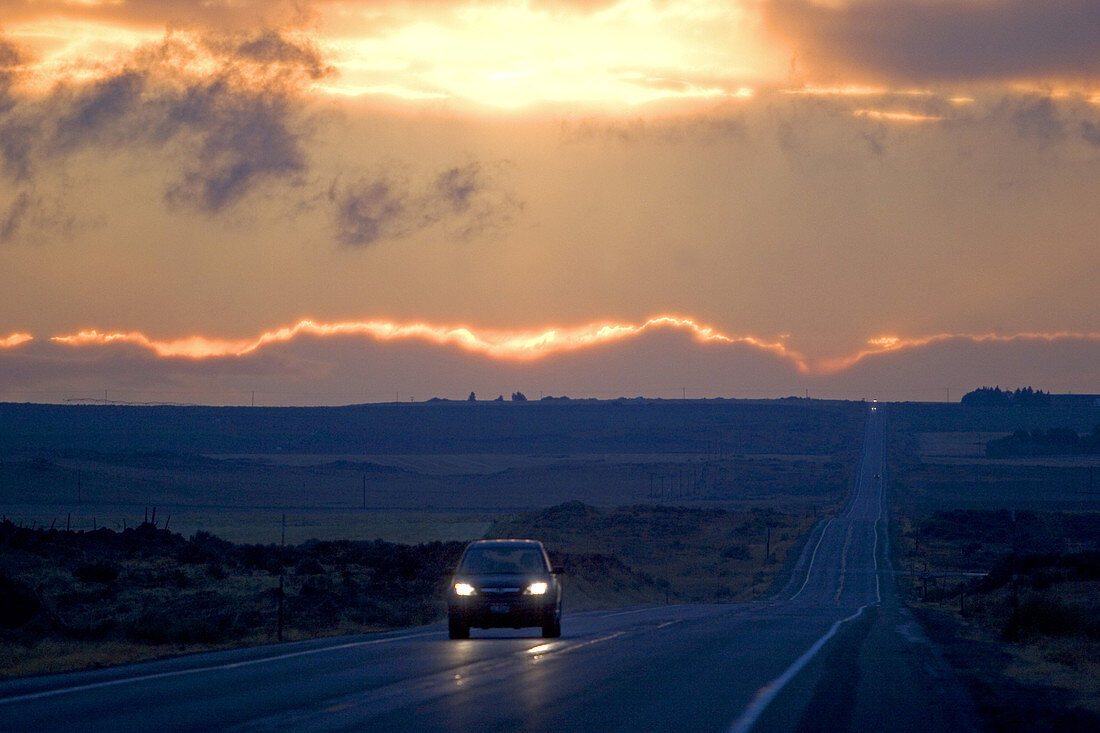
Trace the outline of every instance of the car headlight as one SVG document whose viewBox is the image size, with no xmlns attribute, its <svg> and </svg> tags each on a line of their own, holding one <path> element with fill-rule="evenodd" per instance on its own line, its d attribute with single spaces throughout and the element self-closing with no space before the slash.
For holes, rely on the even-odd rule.
<svg viewBox="0 0 1100 733">
<path fill-rule="evenodd" d="M 530 584 L 527 588 L 527 593 L 533 595 L 542 595 L 546 593 L 548 589 L 548 582 L 536 582 Z"/>
<path fill-rule="evenodd" d="M 475 594 L 475 588 L 471 585 L 467 583 L 463 583 L 455 583 L 454 588 L 455 593 L 460 596 L 469 596 Z"/>
</svg>

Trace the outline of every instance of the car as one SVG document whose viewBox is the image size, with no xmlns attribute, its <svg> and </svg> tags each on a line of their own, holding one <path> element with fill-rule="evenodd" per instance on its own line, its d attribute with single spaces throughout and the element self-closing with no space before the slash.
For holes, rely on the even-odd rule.
<svg viewBox="0 0 1100 733">
<path fill-rule="evenodd" d="M 562 602 L 562 585 L 559 570 L 553 567 L 541 542 L 529 539 L 497 539 L 473 541 L 464 550 L 448 588 L 448 630 L 451 639 L 468 639 L 471 628 L 508 628 L 541 627 L 542 637 L 555 639 L 561 635 Z"/>
</svg>

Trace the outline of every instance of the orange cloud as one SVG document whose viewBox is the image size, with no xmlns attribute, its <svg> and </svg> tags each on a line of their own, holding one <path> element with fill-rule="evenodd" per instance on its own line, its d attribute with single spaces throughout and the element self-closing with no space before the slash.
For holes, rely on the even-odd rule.
<svg viewBox="0 0 1100 733">
<path fill-rule="evenodd" d="M 888 352 L 918 348 L 935 343 L 957 340 L 969 341 L 973 343 L 1009 343 L 1021 341 L 1044 341 L 1049 342 L 1067 340 L 1090 341 L 1100 341 L 1100 333 L 1060 331 L 1049 333 L 1028 332 L 1012 335 L 986 334 L 940 334 L 931 336 L 906 338 L 895 336 L 882 336 L 867 341 L 871 348 L 864 349 L 852 355 L 819 361 L 815 365 L 815 371 L 828 375 L 843 371 L 868 357 Z"/>
<path fill-rule="evenodd" d="M 770 342 L 750 336 L 729 336 L 689 318 L 662 315 L 638 324 L 610 323 L 594 323 L 576 327 L 521 331 L 477 329 L 465 326 L 379 321 L 357 321 L 326 323 L 303 320 L 293 325 L 266 332 L 252 340 L 230 340 L 196 336 L 173 340 L 155 340 L 139 332 L 121 333 L 102 333 L 92 330 L 52 337 L 51 341 L 77 346 L 122 343 L 135 345 L 152 350 L 159 356 L 197 359 L 246 355 L 268 345 L 290 341 L 300 336 L 334 336 L 361 335 L 383 341 L 415 339 L 453 346 L 495 358 L 518 360 L 532 360 L 558 353 L 634 337 L 647 330 L 665 328 L 685 330 L 702 342 L 744 343 L 792 361 L 802 372 L 807 370 L 802 355 L 790 350 L 780 342 Z"/>
<path fill-rule="evenodd" d="M 266 332 L 253 339 L 221 339 L 199 336 L 170 340 L 153 339 L 139 332 L 121 333 L 103 333 L 93 330 L 52 337 L 51 341 L 74 346 L 128 344 L 148 349 L 161 357 L 194 359 L 243 357 L 268 346 L 291 341 L 299 337 L 361 336 L 381 341 L 416 340 L 455 347 L 492 358 L 515 361 L 532 361 L 553 355 L 633 338 L 651 330 L 670 329 L 685 331 L 701 343 L 741 344 L 751 346 L 790 363 L 802 374 L 832 375 L 846 370 L 867 358 L 890 352 L 920 348 L 931 344 L 956 340 L 976 343 L 1034 341 L 1100 341 L 1100 333 L 1063 331 L 1047 333 L 993 334 L 941 334 L 919 337 L 881 336 L 868 340 L 868 347 L 849 355 L 812 361 L 780 341 L 770 341 L 750 336 L 731 336 L 687 317 L 660 315 L 638 324 L 599 322 L 573 327 L 513 331 L 482 329 L 461 325 L 439 325 L 427 323 L 399 323 L 378 320 L 323 323 L 305 319 L 293 325 Z M 1 342 L 0 346 L 13 346 L 32 338 L 25 334 L 15 334 Z"/>
<path fill-rule="evenodd" d="M 939 115 L 930 115 L 915 113 L 904 111 L 898 111 L 867 109 L 858 109 L 853 112 L 854 116 L 886 121 L 899 122 L 930 122 L 943 121 L 945 118 Z"/>
<path fill-rule="evenodd" d="M 10 348 L 18 346 L 34 339 L 30 334 L 16 332 L 5 338 L 0 338 L 0 348 Z"/>
</svg>

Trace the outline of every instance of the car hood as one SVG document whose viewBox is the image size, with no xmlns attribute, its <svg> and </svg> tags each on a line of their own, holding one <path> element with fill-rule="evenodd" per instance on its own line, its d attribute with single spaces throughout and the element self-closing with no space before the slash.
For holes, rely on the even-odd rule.
<svg viewBox="0 0 1100 733">
<path fill-rule="evenodd" d="M 548 573 L 539 574 L 535 573 L 525 574 L 475 574 L 459 573 L 454 576 L 456 582 L 466 582 L 478 587 L 515 587 L 522 588 L 533 582 L 544 581 L 549 581 L 550 577 Z"/>
</svg>

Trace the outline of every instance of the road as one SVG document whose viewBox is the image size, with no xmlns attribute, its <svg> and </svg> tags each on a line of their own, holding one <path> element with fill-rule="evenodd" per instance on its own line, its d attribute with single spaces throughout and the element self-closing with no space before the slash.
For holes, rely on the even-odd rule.
<svg viewBox="0 0 1100 733">
<path fill-rule="evenodd" d="M 199 655 L 104 670 L 10 681 L 0 684 L 0 718 L 10 730 L 236 730 L 394 730 L 633 730 L 767 731 L 776 730 L 975 730 L 977 725 L 972 706 L 923 633 L 899 602 L 889 561 L 886 530 L 884 417 L 879 407 L 869 413 L 863 454 L 849 504 L 839 515 L 820 524 L 809 539 L 785 589 L 770 601 L 750 604 L 677 605 L 567 614 L 560 639 L 546 641 L 525 631 L 475 631 L 471 640 L 449 641 L 443 624 L 368 636 L 322 640 Z"/>
</svg>

